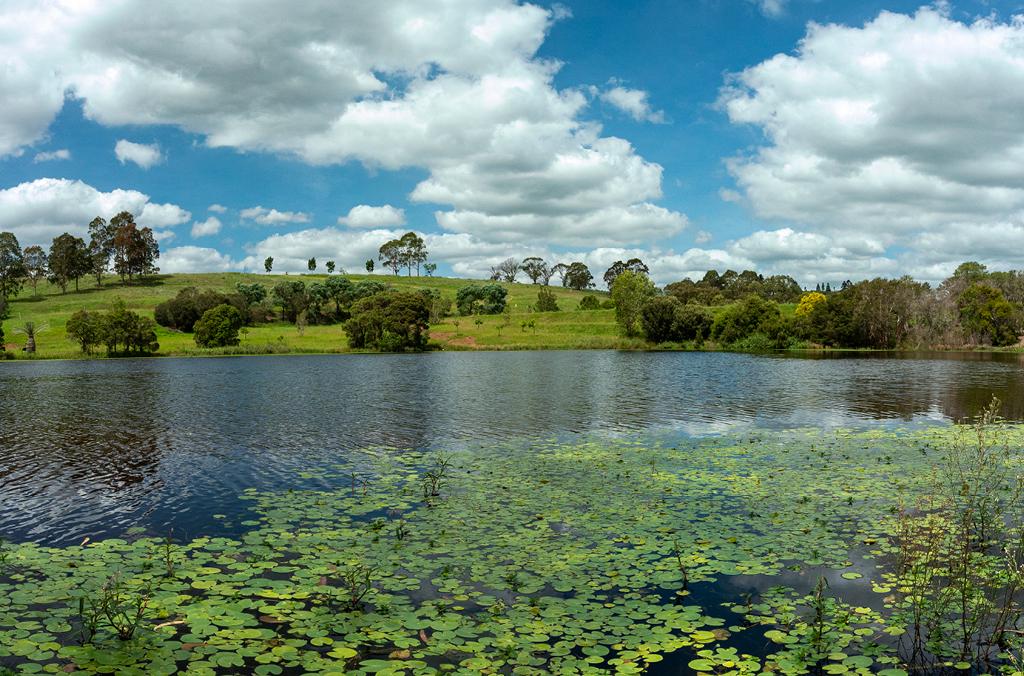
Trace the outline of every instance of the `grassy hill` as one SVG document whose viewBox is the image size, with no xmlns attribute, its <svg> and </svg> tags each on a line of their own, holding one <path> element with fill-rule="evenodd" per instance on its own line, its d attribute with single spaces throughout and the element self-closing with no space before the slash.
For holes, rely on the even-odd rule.
<svg viewBox="0 0 1024 676">
<path fill-rule="evenodd" d="M 83 356 L 75 343 L 65 337 L 65 321 L 77 310 L 107 310 L 119 296 L 131 310 L 152 317 L 155 307 L 188 286 L 233 293 L 237 282 L 259 282 L 269 287 L 284 279 L 300 279 L 308 283 L 324 279 L 326 275 L 277 275 L 226 273 L 158 275 L 140 284 L 122 285 L 114 278 L 107 278 L 99 288 L 92 281 L 82 280 L 80 291 L 61 294 L 59 288 L 41 282 L 36 296 L 29 287 L 12 301 L 8 318 L 3 323 L 8 350 L 20 358 L 24 338 L 12 330 L 29 320 L 49 327 L 37 337 L 37 358 L 75 358 Z M 516 283 L 506 285 L 512 320 L 507 323 L 502 316 L 452 317 L 431 326 L 432 343 L 442 349 L 531 349 L 632 348 L 645 346 L 643 341 L 624 339 L 619 334 L 612 310 L 580 311 L 576 308 L 585 293 L 553 286 L 561 312 L 537 313 L 530 310 L 537 299 L 538 286 Z M 349 346 L 342 325 L 310 326 L 301 331 L 285 321 L 245 328 L 239 347 L 209 350 L 197 348 L 191 335 L 158 327 L 160 355 L 183 355 L 347 352 Z M 373 279 L 386 282 L 401 290 L 433 288 L 454 300 L 457 289 L 473 280 L 447 278 L 346 275 L 350 280 Z M 608 294 L 592 292 L 603 298 Z"/>
</svg>

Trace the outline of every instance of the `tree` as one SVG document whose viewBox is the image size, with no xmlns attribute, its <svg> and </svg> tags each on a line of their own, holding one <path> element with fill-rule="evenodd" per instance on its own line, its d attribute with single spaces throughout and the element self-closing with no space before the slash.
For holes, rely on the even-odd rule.
<svg viewBox="0 0 1024 676">
<path fill-rule="evenodd" d="M 559 263 L 550 267 L 548 279 L 553 276 L 557 275 L 559 278 L 559 283 L 565 286 L 565 277 L 569 267 L 566 263 Z"/>
<path fill-rule="evenodd" d="M 459 288 L 456 295 L 456 305 L 461 315 L 488 314 L 500 314 L 506 307 L 507 289 L 497 284 L 488 284 L 480 285 L 474 284 Z"/>
<path fill-rule="evenodd" d="M 329 260 L 326 264 L 326 268 L 329 275 L 333 274 L 336 268 L 336 264 L 334 260 Z"/>
<path fill-rule="evenodd" d="M 0 232 L 0 300 L 6 307 L 6 301 L 19 293 L 23 285 L 23 280 L 27 273 L 22 250 L 17 239 L 12 232 Z"/>
<path fill-rule="evenodd" d="M 816 291 L 804 294 L 801 298 L 795 311 L 796 317 L 806 317 L 812 313 L 816 305 L 823 302 L 827 302 L 827 297 L 821 292 Z"/>
<path fill-rule="evenodd" d="M 1012 304 L 1007 301 L 1001 291 L 989 285 L 976 282 L 970 285 L 960 296 L 958 304 L 962 324 L 967 331 L 971 333 L 978 342 L 987 342 L 994 346 L 1012 345 L 1017 342 L 1020 324 L 1018 314 Z"/>
<path fill-rule="evenodd" d="M 234 306 L 223 304 L 206 311 L 196 323 L 194 329 L 194 340 L 197 345 L 206 348 L 239 345 L 239 331 L 244 324 L 243 316 Z"/>
<path fill-rule="evenodd" d="M 38 295 L 37 288 L 39 281 L 45 279 L 48 273 L 47 260 L 47 256 L 44 250 L 39 245 L 34 245 L 25 248 L 23 254 L 23 262 L 27 278 L 33 289 L 33 296 Z"/>
<path fill-rule="evenodd" d="M 68 337 L 78 343 L 85 354 L 91 354 L 93 347 L 103 342 L 103 318 L 100 313 L 78 310 L 68 319 L 65 328 Z"/>
<path fill-rule="evenodd" d="M 113 309 L 102 317 L 101 329 L 103 342 L 106 346 L 108 355 L 113 355 L 121 353 L 151 353 L 159 350 L 155 329 L 156 325 L 152 319 L 140 315 L 127 309 L 123 300 L 119 298 L 115 301 Z"/>
<path fill-rule="evenodd" d="M 244 283 L 240 282 L 236 284 L 236 290 L 245 300 L 247 306 L 251 306 L 259 304 L 267 298 L 267 288 L 263 285 L 259 283 Z"/>
<path fill-rule="evenodd" d="M 407 268 L 408 275 L 411 276 L 412 267 L 416 266 L 417 276 L 419 276 L 421 264 L 427 260 L 428 252 L 425 246 L 424 240 L 415 233 L 410 231 L 403 235 L 399 240 L 400 246 L 400 256 Z"/>
<path fill-rule="evenodd" d="M 241 294 L 229 295 L 218 292 L 211 289 L 199 290 L 193 287 L 184 288 L 173 298 L 158 304 L 154 313 L 156 322 L 162 326 L 185 332 L 192 332 L 195 325 L 205 312 L 222 304 L 228 304 L 236 307 L 243 316 L 247 316 L 247 311 L 250 305 L 247 298 Z M 261 285 L 244 285 L 248 286 L 258 286 L 265 291 Z M 259 293 L 253 289 L 252 293 Z"/>
<path fill-rule="evenodd" d="M 274 262 L 274 258 L 269 256 L 264 259 L 264 268 L 266 273 L 271 273 L 273 268 Z"/>
<path fill-rule="evenodd" d="M 37 348 L 36 341 L 38 334 L 46 331 L 48 327 L 45 323 L 41 324 L 37 324 L 32 321 L 27 321 L 21 326 L 14 328 L 14 332 L 25 335 L 26 339 L 26 343 L 24 351 L 29 354 L 34 354 Z"/>
<path fill-rule="evenodd" d="M 365 268 L 367 273 L 373 273 L 375 266 L 374 259 L 368 259 L 365 263 Z"/>
<path fill-rule="evenodd" d="M 378 251 L 378 258 L 386 268 L 389 268 L 397 277 L 400 269 L 405 265 L 405 259 L 403 253 L 403 247 L 401 241 L 397 239 L 393 239 L 381 245 Z"/>
<path fill-rule="evenodd" d="M 424 271 L 428 277 L 432 277 L 436 271 L 437 267 L 437 263 L 424 263 Z"/>
<path fill-rule="evenodd" d="M 538 291 L 538 298 L 536 306 L 536 310 L 539 312 L 557 312 L 559 309 L 554 292 L 545 286 Z"/>
<path fill-rule="evenodd" d="M 282 281 L 273 287 L 273 294 L 282 307 L 284 317 L 293 324 L 297 322 L 299 315 L 307 309 L 310 304 L 305 285 L 302 281 Z"/>
<path fill-rule="evenodd" d="M 89 273 L 95 277 L 97 286 L 101 286 L 103 277 L 108 271 L 110 260 L 114 252 L 114 238 L 115 230 L 110 223 L 100 217 L 96 217 L 88 225 L 90 240 L 88 247 L 90 264 Z"/>
<path fill-rule="evenodd" d="M 616 261 L 605 272 L 603 278 L 608 288 L 610 289 L 619 275 L 627 271 L 629 271 L 646 276 L 649 272 L 648 267 L 638 258 L 632 258 L 625 262 Z"/>
<path fill-rule="evenodd" d="M 562 282 L 565 287 L 576 290 L 585 290 L 594 286 L 593 281 L 593 277 L 588 267 L 583 262 L 573 262 L 566 269 Z"/>
<path fill-rule="evenodd" d="M 307 263 L 307 267 L 310 272 L 314 272 L 317 267 L 317 262 L 315 257 L 308 259 Z"/>
<path fill-rule="evenodd" d="M 641 315 L 644 304 L 657 293 L 656 287 L 646 275 L 632 270 L 625 270 L 614 278 L 611 290 L 611 297 L 615 304 L 616 319 L 626 336 L 635 336 L 641 334 Z"/>
<path fill-rule="evenodd" d="M 123 281 L 132 281 L 135 276 L 142 276 L 160 271 L 155 266 L 155 262 L 159 257 L 159 247 L 150 228 L 138 228 L 131 213 L 124 211 L 112 218 L 109 225 L 114 228 L 113 248 L 114 252 L 114 269 Z"/>
<path fill-rule="evenodd" d="M 73 280 L 75 284 L 75 290 L 79 291 L 79 279 L 93 270 L 93 264 L 89 249 L 83 239 L 64 233 L 52 241 L 48 257 L 48 264 L 50 275 L 49 280 L 60 287 L 62 293 L 66 293 L 69 282 Z"/>
<path fill-rule="evenodd" d="M 531 283 L 536 284 L 543 278 L 550 278 L 550 274 L 549 269 L 546 263 L 542 258 L 536 257 L 528 257 L 521 262 L 520 266 L 521 270 L 531 279 Z"/>
<path fill-rule="evenodd" d="M 521 268 L 520 262 L 513 258 L 507 258 L 491 270 L 496 272 L 500 280 L 510 283 L 514 283 L 517 275 Z"/>
<path fill-rule="evenodd" d="M 430 311 L 427 298 L 421 293 L 388 291 L 364 298 L 353 305 L 351 318 L 344 324 L 350 347 L 388 351 L 421 350 L 426 347 L 429 339 L 429 321 Z"/>
</svg>

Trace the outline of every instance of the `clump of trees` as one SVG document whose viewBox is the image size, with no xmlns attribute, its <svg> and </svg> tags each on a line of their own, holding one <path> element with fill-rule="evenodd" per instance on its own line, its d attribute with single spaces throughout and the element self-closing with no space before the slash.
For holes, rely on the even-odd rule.
<svg viewBox="0 0 1024 676">
<path fill-rule="evenodd" d="M 550 265 L 540 257 L 529 257 L 520 261 L 514 258 L 509 258 L 492 267 L 490 277 L 491 281 L 501 281 L 514 284 L 519 273 L 523 272 L 528 276 L 533 284 L 549 285 L 552 278 L 556 276 L 564 287 L 579 290 L 585 290 L 593 287 L 593 276 L 587 266 L 583 262 L 561 263 Z"/>
<path fill-rule="evenodd" d="M 611 296 L 615 306 L 616 319 L 626 336 L 632 337 L 642 335 L 643 331 L 641 320 L 644 305 L 657 294 L 657 290 L 653 282 L 643 272 L 631 270 L 625 270 L 614 277 L 611 289 Z"/>
<path fill-rule="evenodd" d="M 746 270 L 740 273 L 730 270 L 720 274 L 714 270 L 709 270 L 699 282 L 687 279 L 669 284 L 664 289 L 666 294 L 672 295 L 685 304 L 690 303 L 707 306 L 722 305 L 734 302 L 750 295 L 757 295 L 767 300 L 771 300 L 777 303 L 788 303 L 795 302 L 802 296 L 803 292 L 798 282 L 790 276 L 780 275 L 765 277 L 754 271 Z"/>
<path fill-rule="evenodd" d="M 506 304 L 507 290 L 499 284 L 473 284 L 459 288 L 456 294 L 456 306 L 460 315 L 499 314 L 505 309 Z"/>
<path fill-rule="evenodd" d="M 89 355 L 96 346 L 104 345 L 108 355 L 141 354 L 150 354 L 160 350 L 155 331 L 156 323 L 151 319 L 127 309 L 123 300 L 117 299 L 109 313 L 81 310 L 71 316 L 66 325 L 67 336 L 79 344 L 83 352 Z"/>
<path fill-rule="evenodd" d="M 187 333 L 193 332 L 195 325 L 206 312 L 220 305 L 232 305 L 242 316 L 248 317 L 250 302 L 249 297 L 241 293 L 233 294 L 226 294 L 211 290 L 199 290 L 193 287 L 180 290 L 175 297 L 159 304 L 155 309 L 155 320 L 159 325 Z M 256 297 L 260 293 L 251 288 L 247 290 Z M 260 287 L 265 297 L 265 287 L 258 284 L 250 286 Z"/>
<path fill-rule="evenodd" d="M 414 266 L 418 277 L 420 273 L 421 265 L 426 262 L 429 255 L 423 239 L 414 232 L 409 231 L 398 239 L 391 240 L 380 246 L 377 259 L 397 276 L 402 268 L 406 268 L 408 277 L 412 275 L 412 270 Z M 367 271 L 372 273 L 372 265 L 367 265 Z"/>
<path fill-rule="evenodd" d="M 429 327 L 430 309 L 427 297 L 423 293 L 388 291 L 358 300 L 351 308 L 351 317 L 344 323 L 350 347 L 395 352 L 426 349 L 429 338 Z"/>
</svg>

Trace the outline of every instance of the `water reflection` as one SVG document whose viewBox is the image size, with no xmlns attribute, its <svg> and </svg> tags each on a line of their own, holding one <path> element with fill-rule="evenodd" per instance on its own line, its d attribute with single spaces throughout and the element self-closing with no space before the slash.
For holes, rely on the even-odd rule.
<svg viewBox="0 0 1024 676">
<path fill-rule="evenodd" d="M 1006 417 L 1024 420 L 1024 363 L 1020 355 L 843 355 L 817 355 L 799 359 L 711 353 L 640 353 L 595 351 L 286 357 L 231 359 L 8 363 L 0 365 L 0 536 L 60 543 L 120 533 L 128 526 L 141 525 L 156 533 L 172 527 L 182 536 L 231 530 L 242 508 L 235 497 L 247 487 L 269 488 L 299 485 L 298 471 L 341 460 L 366 447 L 426 448 L 469 445 L 497 439 L 563 436 L 578 433 L 631 433 L 658 428 L 693 435 L 717 433 L 736 427 L 854 426 L 956 419 L 975 414 L 994 394 L 1003 399 Z"/>
</svg>

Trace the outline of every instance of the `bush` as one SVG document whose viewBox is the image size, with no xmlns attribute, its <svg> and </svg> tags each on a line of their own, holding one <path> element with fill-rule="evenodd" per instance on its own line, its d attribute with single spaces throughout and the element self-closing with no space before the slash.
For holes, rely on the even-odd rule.
<svg viewBox="0 0 1024 676">
<path fill-rule="evenodd" d="M 156 322 L 162 326 L 185 332 L 192 332 L 196 323 L 206 311 L 223 304 L 235 306 L 245 317 L 249 306 L 248 295 L 242 293 L 230 295 L 210 290 L 200 291 L 192 287 L 180 290 L 176 297 L 158 305 L 155 310 Z M 254 289 L 246 288 L 246 294 L 259 294 Z M 255 284 L 251 285 L 239 285 L 246 287 L 259 287 L 263 289 L 262 285 Z"/>
<path fill-rule="evenodd" d="M 578 307 L 579 310 L 597 310 L 601 308 L 601 303 L 597 296 L 591 295 L 585 295 L 580 301 Z"/>
<path fill-rule="evenodd" d="M 601 302 L 600 309 L 615 309 L 615 301 L 609 298 Z"/>
<path fill-rule="evenodd" d="M 676 335 L 676 312 L 682 308 L 678 301 L 670 296 L 661 296 L 648 299 L 642 307 L 640 320 L 643 332 L 647 339 L 652 342 L 659 343 L 677 340 Z"/>
<path fill-rule="evenodd" d="M 344 324 L 350 347 L 374 349 L 385 351 L 421 350 L 427 347 L 430 310 L 429 303 L 423 294 L 412 292 L 388 292 L 376 294 L 355 303 L 351 309 L 351 318 Z"/>
<path fill-rule="evenodd" d="M 541 287 L 538 293 L 538 298 L 536 306 L 536 310 L 539 312 L 557 312 L 559 309 L 555 295 L 551 290 L 546 287 Z"/>
<path fill-rule="evenodd" d="M 742 301 L 726 309 L 715 322 L 712 328 L 712 336 L 721 343 L 730 344 L 743 339 L 757 332 L 768 333 L 767 329 L 773 322 L 776 324 L 781 321 L 781 313 L 776 302 L 765 300 L 757 296 L 749 296 Z"/>
<path fill-rule="evenodd" d="M 93 347 L 103 342 L 103 315 L 99 313 L 79 310 L 70 317 L 66 324 L 66 333 L 68 337 L 78 343 L 84 353 L 91 354 Z"/>
<path fill-rule="evenodd" d="M 223 304 L 205 312 L 194 328 L 194 339 L 197 345 L 206 348 L 239 345 L 239 331 L 244 324 L 243 318 L 238 309 L 230 305 Z"/>
<path fill-rule="evenodd" d="M 682 341 L 692 340 L 700 343 L 710 335 L 714 319 L 710 312 L 701 307 L 693 305 L 682 305 L 676 309 L 674 331 L 677 340 Z"/>
<path fill-rule="evenodd" d="M 482 285 L 474 284 L 460 288 L 456 295 L 456 305 L 461 315 L 486 314 L 499 314 L 505 309 L 507 290 L 499 284 L 488 284 Z"/>
</svg>

